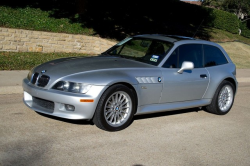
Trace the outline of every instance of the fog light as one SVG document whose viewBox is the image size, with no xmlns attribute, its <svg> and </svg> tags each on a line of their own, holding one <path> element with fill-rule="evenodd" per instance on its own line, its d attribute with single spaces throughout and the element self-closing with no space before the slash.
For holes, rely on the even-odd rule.
<svg viewBox="0 0 250 166">
<path fill-rule="evenodd" d="M 65 104 L 65 109 L 68 111 L 74 111 L 75 109 L 76 108 L 72 105 Z"/>
</svg>

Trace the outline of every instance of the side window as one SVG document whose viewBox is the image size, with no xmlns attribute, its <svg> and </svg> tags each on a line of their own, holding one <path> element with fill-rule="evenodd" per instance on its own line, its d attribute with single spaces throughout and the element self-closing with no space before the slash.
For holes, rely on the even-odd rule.
<svg viewBox="0 0 250 166">
<path fill-rule="evenodd" d="M 167 68 L 177 68 L 178 53 L 178 48 L 176 49 L 175 50 L 170 56 L 167 60 L 162 67 Z"/>
<path fill-rule="evenodd" d="M 205 67 L 214 66 L 220 65 L 228 63 L 228 62 L 224 55 L 220 49 L 216 47 L 208 45 L 204 45 L 204 61 Z"/>
<path fill-rule="evenodd" d="M 185 61 L 189 61 L 194 63 L 194 68 L 199 68 L 203 67 L 203 52 L 202 45 L 200 44 L 187 44 L 179 46 L 179 59 L 178 68 L 181 68 L 182 63 Z"/>
</svg>

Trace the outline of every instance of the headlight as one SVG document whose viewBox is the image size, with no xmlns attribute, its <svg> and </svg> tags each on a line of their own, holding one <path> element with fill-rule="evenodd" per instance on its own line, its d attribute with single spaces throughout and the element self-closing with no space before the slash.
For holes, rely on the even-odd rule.
<svg viewBox="0 0 250 166">
<path fill-rule="evenodd" d="M 81 83 L 77 83 L 65 81 L 60 81 L 56 83 L 52 88 L 53 89 L 69 92 L 78 93 L 87 93 L 91 87 L 91 85 Z"/>
<path fill-rule="evenodd" d="M 30 70 L 27 76 L 27 78 L 30 82 L 33 72 L 33 70 Z"/>
</svg>

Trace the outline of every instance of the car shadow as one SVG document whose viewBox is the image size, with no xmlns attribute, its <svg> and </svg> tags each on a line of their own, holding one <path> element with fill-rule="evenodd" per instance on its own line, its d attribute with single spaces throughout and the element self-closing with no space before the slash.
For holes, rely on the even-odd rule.
<svg viewBox="0 0 250 166">
<path fill-rule="evenodd" d="M 134 117 L 129 126 L 136 120 L 140 120 L 154 118 L 166 116 L 176 115 L 181 114 L 195 112 L 203 111 L 203 109 L 201 108 L 192 108 L 188 109 L 176 110 L 163 112 L 147 114 L 139 115 L 134 116 Z M 93 125 L 95 124 L 91 121 L 93 120 L 76 120 L 66 119 L 49 115 L 37 112 L 36 113 L 44 117 L 56 120 L 63 122 L 79 125 Z"/>
<path fill-rule="evenodd" d="M 203 109 L 201 108 L 192 108 L 188 109 L 176 110 L 171 111 L 161 112 L 149 114 L 137 115 L 134 117 L 134 120 L 138 120 L 147 119 L 160 117 L 167 116 L 176 115 L 181 114 L 194 112 L 203 111 Z"/>
<path fill-rule="evenodd" d="M 62 118 L 49 115 L 37 112 L 35 113 L 39 113 L 38 114 L 45 117 L 48 118 L 64 122 L 78 125 L 94 125 L 94 123 L 90 120 L 74 120 Z"/>
</svg>

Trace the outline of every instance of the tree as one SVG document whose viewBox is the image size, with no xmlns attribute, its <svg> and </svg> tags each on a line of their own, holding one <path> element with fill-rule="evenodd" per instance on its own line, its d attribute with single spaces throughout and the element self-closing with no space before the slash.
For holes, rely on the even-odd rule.
<svg viewBox="0 0 250 166">
<path fill-rule="evenodd" d="M 237 15 L 238 19 L 243 20 L 250 16 L 250 0 L 200 0 L 204 6 L 215 8 L 226 11 L 233 13 L 236 15 Z"/>
<path fill-rule="evenodd" d="M 221 9 L 221 7 L 223 3 L 224 0 L 199 0 L 201 1 L 203 6 L 205 6 L 213 8 Z"/>
<path fill-rule="evenodd" d="M 250 0 L 224 0 L 223 4 L 222 5 L 224 10 L 235 14 L 238 18 L 242 20 L 246 18 L 250 15 Z"/>
</svg>

